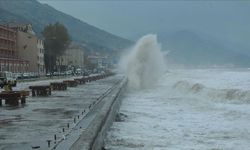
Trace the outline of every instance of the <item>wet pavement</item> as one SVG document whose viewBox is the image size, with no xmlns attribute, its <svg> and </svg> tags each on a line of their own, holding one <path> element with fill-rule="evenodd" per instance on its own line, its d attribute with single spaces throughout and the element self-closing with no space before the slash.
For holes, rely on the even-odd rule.
<svg viewBox="0 0 250 150">
<path fill-rule="evenodd" d="M 48 149 L 48 145 L 47 140 L 52 140 L 52 147 L 54 143 L 54 135 L 57 134 L 57 140 L 63 138 L 62 130 L 65 129 L 65 133 L 69 132 L 74 126 L 74 118 L 76 118 L 76 122 L 79 121 L 78 116 L 84 115 L 83 112 L 88 110 L 90 105 L 99 97 L 109 89 L 118 81 L 123 77 L 120 76 L 114 76 L 96 81 L 94 81 L 83 85 L 79 85 L 74 88 L 69 88 L 65 91 L 52 91 L 52 95 L 48 97 L 28 97 L 25 105 L 20 105 L 16 107 L 4 106 L 0 107 L 0 150 L 25 149 L 25 150 L 34 149 Z M 15 89 L 22 89 L 26 88 L 30 85 L 40 84 L 49 84 L 49 82 L 54 82 L 55 80 L 49 81 L 38 81 L 22 83 Z M 68 123 L 70 126 L 68 129 Z"/>
</svg>

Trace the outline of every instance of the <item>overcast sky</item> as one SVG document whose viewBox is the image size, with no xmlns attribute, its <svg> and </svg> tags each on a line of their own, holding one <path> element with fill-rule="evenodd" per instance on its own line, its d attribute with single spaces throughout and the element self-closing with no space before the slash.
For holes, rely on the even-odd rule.
<svg viewBox="0 0 250 150">
<path fill-rule="evenodd" d="M 122 0 L 114 1 L 116 0 L 109 1 L 105 0 L 99 1 L 69 0 L 39 0 L 40 2 L 49 4 L 56 9 L 71 15 L 81 20 L 100 28 L 117 35 L 134 40 L 135 39 L 144 34 L 150 33 L 167 32 L 172 32 L 185 29 L 195 31 L 195 32 L 208 34 L 217 38 L 245 45 L 250 47 L 250 1 L 208 1 L 204 2 L 200 1 L 166 1 L 162 0 L 154 1 L 149 0 L 145 1 L 139 0 L 135 1 L 129 0 L 128 1 Z"/>
</svg>

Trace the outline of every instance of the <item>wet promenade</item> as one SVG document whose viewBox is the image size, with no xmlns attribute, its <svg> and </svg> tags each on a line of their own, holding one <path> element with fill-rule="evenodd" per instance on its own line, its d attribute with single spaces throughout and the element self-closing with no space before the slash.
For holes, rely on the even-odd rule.
<svg viewBox="0 0 250 150">
<path fill-rule="evenodd" d="M 28 97 L 25 105 L 20 105 L 15 107 L 5 106 L 0 108 L 0 150 L 9 150 L 22 149 L 26 150 L 33 149 L 48 149 L 48 141 L 52 140 L 51 141 L 51 146 L 52 148 L 55 141 L 55 135 L 57 140 L 64 138 L 64 134 L 70 131 L 76 124 L 89 110 L 89 106 L 95 101 L 104 93 L 109 89 L 123 77 L 117 76 L 114 76 L 95 81 L 74 87 L 70 88 L 70 87 L 65 91 L 53 91 L 51 96 L 45 97 Z M 17 89 L 25 88 L 29 85 L 40 84 L 47 84 L 48 81 L 37 81 L 33 82 L 21 83 Z"/>
</svg>

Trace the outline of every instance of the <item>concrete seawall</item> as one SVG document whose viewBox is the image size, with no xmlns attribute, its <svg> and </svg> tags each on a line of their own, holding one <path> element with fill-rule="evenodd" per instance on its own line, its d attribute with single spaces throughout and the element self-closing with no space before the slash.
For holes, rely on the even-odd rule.
<svg viewBox="0 0 250 150">
<path fill-rule="evenodd" d="M 72 150 L 98 150 L 102 149 L 103 143 L 103 139 L 105 138 L 105 134 L 107 130 L 111 125 L 115 118 L 120 106 L 121 101 L 120 97 L 125 88 L 126 82 L 125 78 L 123 81 L 116 85 L 116 87 L 99 103 L 103 103 L 98 105 L 100 105 L 100 106 L 96 112 L 94 117 L 90 124 L 80 133 L 80 137 L 76 140 L 70 148 Z"/>
</svg>

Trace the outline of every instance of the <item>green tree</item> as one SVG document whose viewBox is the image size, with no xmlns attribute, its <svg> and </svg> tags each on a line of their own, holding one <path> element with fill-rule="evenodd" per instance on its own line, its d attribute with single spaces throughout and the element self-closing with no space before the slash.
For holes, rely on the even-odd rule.
<svg viewBox="0 0 250 150">
<path fill-rule="evenodd" d="M 70 37 L 68 33 L 67 29 L 64 25 L 57 22 L 58 23 L 52 24 L 50 24 L 45 27 L 42 33 L 44 38 L 45 59 L 45 64 L 46 72 L 53 72 L 56 65 L 56 61 L 59 56 L 63 55 L 70 43 Z"/>
</svg>

